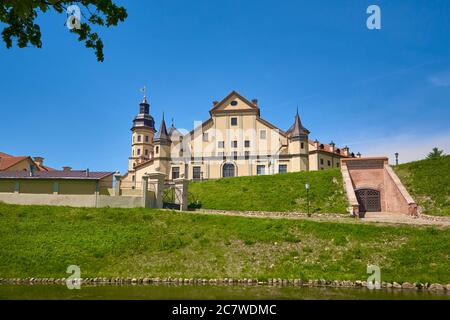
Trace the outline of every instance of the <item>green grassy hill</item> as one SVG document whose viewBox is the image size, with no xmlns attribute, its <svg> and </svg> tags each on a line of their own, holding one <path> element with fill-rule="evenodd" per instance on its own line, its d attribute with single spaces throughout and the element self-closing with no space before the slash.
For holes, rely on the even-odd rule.
<svg viewBox="0 0 450 320">
<path fill-rule="evenodd" d="M 79 208 L 40 206 L 20 206 L 0 204 L 0 278 L 49 277 L 60 278 L 67 277 L 66 270 L 69 265 L 80 265 L 82 278 L 111 277 L 256 278 L 263 280 L 270 278 L 290 278 L 340 280 L 363 280 L 367 279 L 366 268 L 368 264 L 377 264 L 381 269 L 382 281 L 411 281 L 450 283 L 448 268 L 450 248 L 450 229 L 441 229 L 404 226 L 385 226 L 347 223 L 319 222 L 302 220 L 252 218 L 185 213 L 145 209 Z"/>
<path fill-rule="evenodd" d="M 305 183 L 310 183 L 309 195 L 311 212 L 345 213 L 348 204 L 343 186 L 342 177 L 339 169 L 318 171 L 291 173 L 272 175 L 229 178 L 190 183 L 189 191 L 192 195 L 191 199 L 197 199 L 201 202 L 202 208 L 211 209 L 249 211 L 278 211 L 287 212 L 291 211 L 307 212 L 307 201 Z"/>
<path fill-rule="evenodd" d="M 423 213 L 435 215 L 450 215 L 450 156 L 445 156 L 440 158 L 413 162 L 399 165 L 394 168 L 399 177 L 416 202 L 423 208 Z"/>
</svg>

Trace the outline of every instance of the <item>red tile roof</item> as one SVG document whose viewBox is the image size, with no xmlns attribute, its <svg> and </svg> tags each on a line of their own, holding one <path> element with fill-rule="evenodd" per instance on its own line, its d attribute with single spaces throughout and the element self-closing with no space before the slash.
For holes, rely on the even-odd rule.
<svg viewBox="0 0 450 320">
<path fill-rule="evenodd" d="M 54 169 L 47 166 L 42 165 L 38 165 L 31 157 L 27 156 L 14 156 L 1 152 L 0 153 L 0 171 L 5 170 L 13 166 L 23 160 L 27 158 L 29 158 L 36 166 L 39 171 L 52 171 L 56 169 Z"/>
<path fill-rule="evenodd" d="M 332 146 L 330 144 L 326 144 L 319 142 L 318 141 L 319 147 L 318 149 L 317 147 L 317 151 L 322 152 L 323 152 L 339 156 L 345 158 L 351 158 L 351 153 L 349 152 L 348 156 L 345 156 L 343 152 L 339 153 L 337 151 L 338 149 L 341 150 L 344 148 L 339 148 L 335 147 L 335 151 L 330 151 L 332 150 Z M 308 141 L 310 145 L 315 145 L 315 142 L 317 141 L 309 140 Z M 323 149 L 320 148 L 321 145 L 323 145 Z M 314 151 L 316 151 L 315 149 Z"/>
<path fill-rule="evenodd" d="M 13 157 L 11 155 L 1 152 L 0 153 L 0 158 L 11 157 Z"/>
<path fill-rule="evenodd" d="M 3 170 L 5 170 L 11 167 L 28 158 L 30 158 L 26 156 L 14 157 L 10 156 L 8 157 L 0 157 L 0 171 Z"/>
</svg>

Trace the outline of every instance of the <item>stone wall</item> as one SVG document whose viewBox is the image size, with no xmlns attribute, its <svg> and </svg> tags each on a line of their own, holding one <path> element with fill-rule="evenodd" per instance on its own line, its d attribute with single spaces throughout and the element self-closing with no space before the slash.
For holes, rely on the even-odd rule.
<svg viewBox="0 0 450 320">
<path fill-rule="evenodd" d="M 48 194 L 38 194 L 16 193 L 0 193 L 0 201 L 10 204 L 29 205 L 50 205 L 61 206 L 84 207 L 111 207 L 126 208 L 141 207 L 143 206 L 142 197 L 130 196 L 131 197 L 123 196 L 91 195 L 70 195 Z"/>
</svg>

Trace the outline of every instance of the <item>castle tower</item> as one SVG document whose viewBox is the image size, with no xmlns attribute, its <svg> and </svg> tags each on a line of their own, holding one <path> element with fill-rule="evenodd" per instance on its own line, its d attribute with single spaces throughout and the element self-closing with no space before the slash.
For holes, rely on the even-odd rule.
<svg viewBox="0 0 450 320">
<path fill-rule="evenodd" d="M 153 140 L 155 132 L 154 121 L 153 117 L 149 114 L 150 106 L 147 100 L 146 96 L 144 96 L 142 101 L 139 106 L 140 106 L 139 112 L 137 116 L 133 119 L 133 125 L 131 129 L 132 133 L 132 141 L 131 156 L 129 157 L 129 161 L 128 170 L 133 170 L 135 165 L 136 165 L 152 158 L 153 156 Z"/>
<path fill-rule="evenodd" d="M 167 175 L 167 177 L 170 171 L 171 145 L 172 141 L 168 132 L 166 126 L 164 118 L 164 113 L 163 115 L 159 131 L 154 140 L 154 166 L 156 170 Z"/>
<path fill-rule="evenodd" d="M 295 118 L 294 123 L 288 131 L 289 151 L 290 154 L 293 155 L 292 167 L 291 171 L 309 171 L 309 149 L 308 136 L 310 131 L 303 126 L 297 108 L 297 112 Z"/>
</svg>

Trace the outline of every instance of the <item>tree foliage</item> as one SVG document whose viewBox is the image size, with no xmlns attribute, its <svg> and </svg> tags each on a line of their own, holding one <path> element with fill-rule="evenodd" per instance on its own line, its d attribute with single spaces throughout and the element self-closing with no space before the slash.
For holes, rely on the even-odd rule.
<svg viewBox="0 0 450 320">
<path fill-rule="evenodd" d="M 103 47 L 103 43 L 97 32 L 92 30 L 92 26 L 100 26 L 109 27 L 118 25 L 119 22 L 123 22 L 127 17 L 127 13 L 125 8 L 115 5 L 112 0 L 86 0 L 76 1 L 54 0 L 0 0 L 0 21 L 6 25 L 2 32 L 2 36 L 7 48 L 12 48 L 14 38 L 19 48 L 27 47 L 29 45 L 40 48 L 42 46 L 40 26 L 35 21 L 39 14 L 46 13 L 53 10 L 60 14 L 67 13 L 67 8 L 73 5 L 80 7 L 81 18 L 79 22 L 79 27 L 69 30 L 78 36 L 78 41 L 84 42 L 85 46 L 94 50 L 98 61 L 104 61 Z"/>
<path fill-rule="evenodd" d="M 443 150 L 441 150 L 436 147 L 434 147 L 431 152 L 427 155 L 426 159 L 432 159 L 439 158 L 443 156 Z"/>
</svg>

